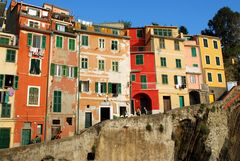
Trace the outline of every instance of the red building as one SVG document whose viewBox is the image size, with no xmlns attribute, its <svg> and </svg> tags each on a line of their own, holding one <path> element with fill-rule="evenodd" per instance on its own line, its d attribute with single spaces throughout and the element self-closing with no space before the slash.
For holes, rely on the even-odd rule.
<svg viewBox="0 0 240 161">
<path fill-rule="evenodd" d="M 151 113 L 155 113 L 159 112 L 158 90 L 156 88 L 155 58 L 154 53 L 151 48 L 151 41 L 149 36 L 149 39 L 146 35 L 146 31 L 145 28 L 132 28 L 127 30 L 130 37 L 131 55 L 131 91 L 132 107 L 135 111 L 139 108 L 143 114 L 145 112 L 144 107 L 146 107 L 150 114 Z"/>
<path fill-rule="evenodd" d="M 47 96 L 48 76 L 49 62 L 48 62 L 50 46 L 50 24 L 49 11 L 41 7 L 36 6 L 12 0 L 9 8 L 7 12 L 7 31 L 13 33 L 18 36 L 19 44 L 19 52 L 17 66 L 17 74 L 19 77 L 19 89 L 15 93 L 15 118 L 14 141 L 14 146 L 26 145 L 29 144 L 32 139 L 38 136 L 43 140 L 45 136 L 44 136 L 46 108 Z"/>
</svg>

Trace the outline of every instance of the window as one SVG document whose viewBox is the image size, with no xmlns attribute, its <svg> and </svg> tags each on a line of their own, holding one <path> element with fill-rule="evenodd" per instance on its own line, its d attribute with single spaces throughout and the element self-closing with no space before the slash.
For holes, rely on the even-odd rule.
<svg viewBox="0 0 240 161">
<path fill-rule="evenodd" d="M 0 89 L 2 88 L 13 87 L 14 89 L 18 89 L 18 81 L 19 77 L 18 76 L 10 75 L 2 75 L 1 73 L 0 78 Z"/>
<path fill-rule="evenodd" d="M 54 91 L 54 96 L 53 100 L 54 98 L 53 103 L 54 101 L 53 106 L 53 112 L 61 112 L 61 106 L 62 92 L 60 91 Z"/>
<path fill-rule="evenodd" d="M 72 117 L 68 117 L 67 116 L 66 121 L 68 124 L 68 125 L 72 125 Z"/>
<path fill-rule="evenodd" d="M 213 43 L 214 49 L 218 49 L 218 45 L 216 40 L 213 40 Z"/>
<path fill-rule="evenodd" d="M 204 47 L 208 47 L 208 40 L 204 38 L 203 40 L 204 46 Z"/>
<path fill-rule="evenodd" d="M 163 73 L 162 78 L 162 84 L 168 84 L 168 75 L 164 75 Z"/>
<path fill-rule="evenodd" d="M 33 35 L 33 38 L 32 47 L 39 48 L 41 48 L 41 36 L 39 35 Z"/>
<path fill-rule="evenodd" d="M 62 65 L 62 75 L 65 76 L 69 76 L 69 71 L 67 66 L 66 65 Z"/>
<path fill-rule="evenodd" d="M 3 45 L 9 45 L 9 38 L 0 37 L 0 44 Z"/>
<path fill-rule="evenodd" d="M 193 47 L 191 49 L 192 57 L 196 57 L 197 56 L 196 49 L 197 48 Z"/>
<path fill-rule="evenodd" d="M 114 50 L 118 50 L 118 41 L 114 40 L 112 40 L 111 49 Z"/>
<path fill-rule="evenodd" d="M 79 87 L 81 88 L 79 89 L 81 93 L 82 92 L 89 92 L 89 81 L 82 81 L 78 82 L 80 83 Z"/>
<path fill-rule="evenodd" d="M 68 49 L 72 51 L 75 51 L 75 39 L 69 39 L 68 45 Z"/>
<path fill-rule="evenodd" d="M 161 61 L 161 65 L 162 67 L 166 67 L 167 66 L 166 62 L 166 58 L 165 57 L 161 57 L 160 59 Z"/>
<path fill-rule="evenodd" d="M 196 76 L 194 75 L 190 75 L 190 83 L 195 84 L 196 82 Z"/>
<path fill-rule="evenodd" d="M 218 82 L 222 82 L 222 76 L 219 72 L 219 74 L 217 74 L 218 78 Z"/>
<path fill-rule="evenodd" d="M 70 78 L 74 78 L 74 68 L 76 67 L 68 67 L 68 77 Z"/>
<path fill-rule="evenodd" d="M 193 67 L 198 67 L 198 64 L 193 64 Z"/>
<path fill-rule="evenodd" d="M 101 38 L 99 40 L 99 48 L 104 49 L 105 47 L 105 40 Z"/>
<path fill-rule="evenodd" d="M 6 62 L 10 62 L 14 63 L 16 58 L 16 50 L 13 50 L 7 49 L 6 58 Z"/>
<path fill-rule="evenodd" d="M 104 70 L 104 63 L 105 65 L 104 60 L 99 60 L 98 63 L 98 69 L 102 71 Z"/>
<path fill-rule="evenodd" d="M 137 36 L 138 38 L 142 38 L 143 36 L 143 30 L 137 30 Z"/>
<path fill-rule="evenodd" d="M 136 74 L 131 74 L 131 80 L 132 82 L 136 81 Z"/>
<path fill-rule="evenodd" d="M 81 30 L 87 30 L 87 26 L 82 24 L 81 25 Z"/>
<path fill-rule="evenodd" d="M 37 48 L 43 47 L 41 48 L 44 49 L 46 48 L 46 37 L 45 35 L 39 36 L 41 35 L 35 35 L 31 33 L 28 33 L 28 36 L 27 45 L 30 46 Z"/>
<path fill-rule="evenodd" d="M 117 97 L 119 93 L 120 95 L 121 93 L 121 84 L 119 83 L 108 83 L 108 91 L 109 95 L 110 93 L 114 94 L 111 96 L 116 97 Z"/>
<path fill-rule="evenodd" d="M 81 61 L 81 68 L 83 69 L 87 69 L 88 67 L 88 58 L 82 58 Z"/>
<path fill-rule="evenodd" d="M 42 135 L 43 133 L 42 134 L 43 130 L 43 125 L 42 124 L 38 124 L 37 127 L 37 135 Z"/>
<path fill-rule="evenodd" d="M 146 75 L 142 75 L 140 76 L 141 82 L 141 88 L 143 89 L 147 89 L 147 80 Z"/>
<path fill-rule="evenodd" d="M 174 43 L 174 49 L 176 50 L 180 50 L 180 48 L 179 41 L 175 40 Z"/>
<path fill-rule="evenodd" d="M 39 22 L 31 21 L 29 21 L 29 27 L 35 28 L 39 28 L 40 24 L 39 26 Z"/>
<path fill-rule="evenodd" d="M 115 29 L 112 29 L 112 34 L 115 35 L 119 35 L 119 30 Z"/>
<path fill-rule="evenodd" d="M 160 45 L 160 49 L 165 49 L 165 40 L 163 39 L 159 39 Z"/>
<path fill-rule="evenodd" d="M 117 61 L 113 61 L 112 64 L 112 71 L 118 72 L 119 67 L 119 63 Z"/>
<path fill-rule="evenodd" d="M 88 36 L 84 35 L 82 35 L 82 46 L 88 46 Z"/>
<path fill-rule="evenodd" d="M 41 69 L 40 64 L 41 63 L 40 59 L 29 59 L 31 60 L 30 63 L 30 74 L 35 75 L 39 75 L 41 72 L 40 67 Z"/>
<path fill-rule="evenodd" d="M 65 32 L 66 26 L 58 24 L 56 24 L 56 30 L 60 31 Z"/>
<path fill-rule="evenodd" d="M 177 85 L 181 85 L 181 88 L 185 88 L 186 84 L 186 77 L 184 76 L 175 75 L 174 78 L 174 84 Z"/>
<path fill-rule="evenodd" d="M 40 11 L 38 10 L 33 9 L 29 8 L 28 10 L 28 14 L 32 16 L 35 16 L 40 17 Z"/>
<path fill-rule="evenodd" d="M 181 68 L 181 59 L 176 59 L 176 68 Z"/>
<path fill-rule="evenodd" d="M 205 58 L 206 64 L 210 64 L 210 57 L 209 56 L 205 56 Z"/>
<path fill-rule="evenodd" d="M 211 73 L 207 73 L 209 83 L 210 82 L 212 82 L 212 74 Z"/>
<path fill-rule="evenodd" d="M 136 55 L 136 65 L 142 65 L 143 63 L 143 55 Z"/>
<path fill-rule="evenodd" d="M 98 93 L 106 93 L 106 88 L 107 84 L 105 83 L 99 82 L 95 82 L 95 92 Z"/>
<path fill-rule="evenodd" d="M 62 65 L 56 65 L 56 70 L 54 71 L 56 71 L 55 75 L 61 77 L 63 74 L 63 69 Z"/>
<path fill-rule="evenodd" d="M 11 104 L 3 103 L 2 106 L 1 117 L 4 118 L 10 118 L 11 116 Z"/>
<path fill-rule="evenodd" d="M 216 57 L 216 65 L 220 66 L 220 58 L 218 57 Z"/>
<path fill-rule="evenodd" d="M 27 105 L 30 106 L 39 106 L 40 96 L 40 87 L 36 87 L 30 86 L 28 88 L 28 101 Z"/>
<path fill-rule="evenodd" d="M 63 37 L 59 36 L 56 36 L 56 47 L 58 48 L 62 48 L 63 46 Z"/>
<path fill-rule="evenodd" d="M 94 26 L 95 33 L 96 32 L 101 32 L 100 27 L 98 26 Z"/>
<path fill-rule="evenodd" d="M 172 30 L 168 29 L 154 29 L 154 35 L 165 36 L 171 37 L 172 35 Z"/>
</svg>

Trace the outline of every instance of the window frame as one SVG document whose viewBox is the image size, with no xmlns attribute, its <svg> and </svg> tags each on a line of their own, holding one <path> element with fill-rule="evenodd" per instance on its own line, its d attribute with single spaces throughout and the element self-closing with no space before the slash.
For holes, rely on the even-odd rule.
<svg viewBox="0 0 240 161">
<path fill-rule="evenodd" d="M 203 38 L 203 45 L 205 48 L 208 48 L 210 46 L 208 45 L 208 39 L 207 38 Z M 207 43 L 205 44 L 205 42 Z M 206 46 L 205 46 L 206 45 Z"/>
<path fill-rule="evenodd" d="M 216 56 L 215 58 L 216 64 L 217 66 L 221 66 L 220 57 Z"/>
<path fill-rule="evenodd" d="M 37 21 L 30 19 L 28 21 L 28 26 L 32 28 L 40 29 L 40 21 Z M 33 27 L 36 25 L 30 26 L 30 23 L 34 23 L 37 24 L 37 27 Z"/>
<path fill-rule="evenodd" d="M 27 106 L 34 107 L 40 107 L 40 103 L 41 91 L 41 87 L 39 86 L 28 86 L 27 99 Z M 37 88 L 38 90 L 38 103 L 36 104 L 30 104 L 29 101 L 30 92 L 30 88 Z"/>
<path fill-rule="evenodd" d="M 59 35 L 56 35 L 55 40 L 56 41 L 55 46 L 56 48 L 63 49 L 63 47 L 64 37 Z M 61 38 L 62 43 L 61 41 L 61 46 L 61 47 L 57 45 L 60 45 L 60 44 L 56 43 L 58 42 L 58 38 Z"/>
<path fill-rule="evenodd" d="M 119 61 L 112 61 L 112 71 L 115 72 L 119 72 Z"/>
<path fill-rule="evenodd" d="M 208 82 L 211 82 L 212 84 L 213 80 L 212 73 L 211 72 L 207 72 L 207 78 Z M 209 80 L 209 76 L 211 76 L 211 81 Z"/>
<path fill-rule="evenodd" d="M 160 57 L 161 68 L 162 67 L 167 67 L 167 61 L 166 57 Z"/>
<path fill-rule="evenodd" d="M 164 85 L 168 85 L 168 75 L 167 74 L 163 74 L 161 75 L 162 79 L 162 84 Z"/>
<path fill-rule="evenodd" d="M 85 47 L 89 47 L 89 36 L 84 34 L 85 35 L 81 35 L 81 46 Z M 83 42 L 83 38 L 87 38 L 87 42 L 86 40 L 84 41 Z M 88 44 L 85 44 L 86 43 Z"/>
<path fill-rule="evenodd" d="M 16 50 L 8 49 L 6 50 L 6 62 L 8 62 L 8 63 L 15 63 L 16 62 Z M 12 56 L 14 55 L 14 61 L 12 60 Z M 9 57 L 10 59 L 8 59 Z M 9 55 L 9 54 L 11 54 Z M 11 52 L 10 51 L 11 51 Z M 9 52 L 10 52 L 10 53 Z"/>
<path fill-rule="evenodd" d="M 135 64 L 138 65 L 143 65 L 144 63 L 144 55 L 142 54 L 136 54 L 135 57 Z M 141 56 L 142 57 L 142 61 L 139 63 L 137 60 L 139 59 L 136 57 Z"/>
<path fill-rule="evenodd" d="M 119 49 L 119 41 L 117 40 L 111 40 L 111 51 L 118 51 Z M 116 42 L 116 44 L 113 44 L 113 42 Z"/>
<path fill-rule="evenodd" d="M 29 75 L 32 76 L 41 76 L 42 72 L 42 59 L 38 58 L 30 58 L 29 61 Z M 40 73 L 38 74 L 30 73 L 31 68 L 31 64 L 33 63 L 31 63 L 33 59 L 38 60 L 39 60 L 39 67 Z"/>
<path fill-rule="evenodd" d="M 222 73 L 217 73 L 217 78 L 219 83 L 223 83 L 223 80 Z M 221 77 L 221 81 L 219 80 L 219 76 L 221 76 L 220 79 Z"/>
<path fill-rule="evenodd" d="M 182 68 L 182 64 L 181 59 L 175 59 L 176 64 L 176 68 L 181 69 Z"/>
<path fill-rule="evenodd" d="M 165 49 L 166 48 L 165 43 L 165 39 L 163 38 L 159 38 L 159 48 L 161 49 Z"/>
<path fill-rule="evenodd" d="M 211 60 L 209 55 L 205 55 L 205 62 L 208 66 L 209 65 L 211 64 Z M 209 62 L 208 64 L 207 58 L 210 58 L 208 59 L 209 61 Z"/>
<path fill-rule="evenodd" d="M 174 50 L 179 51 L 180 51 L 180 42 L 178 40 L 174 40 Z"/>
<path fill-rule="evenodd" d="M 105 71 L 105 60 L 101 59 L 98 59 L 98 70 L 101 71 Z"/>
<path fill-rule="evenodd" d="M 81 69 L 88 69 L 88 58 L 86 57 L 82 57 L 81 60 Z M 83 60 L 84 58 L 84 62 Z M 85 60 L 86 58 L 86 62 Z M 86 66 L 86 67 L 85 68 L 85 66 Z"/>
<path fill-rule="evenodd" d="M 193 57 L 197 57 L 197 51 L 196 47 L 191 47 L 191 56 Z"/>
<path fill-rule="evenodd" d="M 72 38 L 68 38 L 68 50 L 72 51 L 76 51 L 76 39 Z M 71 45 L 71 43 L 69 42 L 73 41 L 73 44 Z M 74 47 L 74 49 L 71 49 L 71 47 Z M 72 46 L 73 45 L 74 43 L 74 46 Z"/>
<path fill-rule="evenodd" d="M 214 49 L 218 49 L 218 41 L 217 40 L 213 40 L 213 47 Z M 215 44 L 215 42 L 217 43 Z M 215 45 L 216 45 L 216 46 Z"/>
<path fill-rule="evenodd" d="M 143 38 L 143 29 L 138 29 L 137 28 L 136 33 L 137 38 Z M 139 31 L 141 31 L 141 36 L 139 36 Z"/>
<path fill-rule="evenodd" d="M 98 47 L 101 49 L 105 49 L 105 39 L 103 38 L 99 38 L 98 41 Z M 102 40 L 104 41 L 101 41 Z"/>
</svg>

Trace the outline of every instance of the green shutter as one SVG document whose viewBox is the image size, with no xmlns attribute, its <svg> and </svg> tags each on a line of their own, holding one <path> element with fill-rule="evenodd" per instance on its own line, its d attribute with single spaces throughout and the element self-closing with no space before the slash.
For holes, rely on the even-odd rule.
<svg viewBox="0 0 240 161">
<path fill-rule="evenodd" d="M 74 77 L 77 78 L 78 74 L 78 67 L 74 67 Z"/>
<path fill-rule="evenodd" d="M 135 74 L 131 74 L 131 81 L 136 81 L 136 75 Z"/>
<path fill-rule="evenodd" d="M 61 112 L 61 91 L 54 91 L 54 103 L 53 112 Z"/>
<path fill-rule="evenodd" d="M 57 100 L 58 102 L 57 97 L 57 91 L 54 91 L 54 99 L 53 103 L 54 101 L 53 108 L 53 112 L 57 112 Z"/>
<path fill-rule="evenodd" d="M 0 75 L 0 89 L 3 88 L 4 76 L 5 75 Z"/>
<path fill-rule="evenodd" d="M 42 37 L 42 49 L 45 49 L 46 47 L 46 36 L 44 34 Z"/>
<path fill-rule="evenodd" d="M 51 65 L 50 74 L 52 76 L 54 76 L 55 72 L 55 64 L 52 63 Z"/>
<path fill-rule="evenodd" d="M 19 77 L 18 76 L 14 76 L 14 84 L 13 88 L 16 89 L 18 89 L 18 85 Z"/>
<path fill-rule="evenodd" d="M 4 118 L 10 118 L 11 114 L 11 104 L 3 103 L 2 106 L 2 112 L 1 117 Z"/>
<path fill-rule="evenodd" d="M 63 76 L 68 76 L 67 73 L 67 66 L 65 65 L 63 65 Z"/>
<path fill-rule="evenodd" d="M 174 77 L 174 81 L 175 85 L 178 84 L 178 80 L 176 74 Z"/>
<path fill-rule="evenodd" d="M 192 57 L 196 57 L 197 53 L 196 55 L 196 48 L 194 47 L 191 48 L 192 53 Z"/>
<path fill-rule="evenodd" d="M 27 45 L 30 46 L 32 45 L 32 33 L 28 33 L 28 41 Z"/>
<path fill-rule="evenodd" d="M 82 88 L 81 84 L 82 86 L 82 81 L 80 79 L 79 84 L 79 89 L 78 87 L 80 93 L 81 91 L 82 93 Z"/>
<path fill-rule="evenodd" d="M 95 82 L 95 92 L 98 93 L 98 82 Z"/>
<path fill-rule="evenodd" d="M 121 94 L 121 84 L 120 83 L 118 84 L 117 85 L 118 94 Z"/>
<path fill-rule="evenodd" d="M 103 93 L 106 93 L 107 87 L 107 83 L 103 83 Z"/>
<path fill-rule="evenodd" d="M 9 148 L 10 142 L 10 130 L 11 132 L 10 128 L 0 128 L 0 149 Z"/>
<path fill-rule="evenodd" d="M 185 86 L 186 84 L 186 77 L 184 76 L 182 76 L 182 82 Z"/>
<path fill-rule="evenodd" d="M 108 83 L 108 93 L 112 93 L 112 83 Z"/>
</svg>

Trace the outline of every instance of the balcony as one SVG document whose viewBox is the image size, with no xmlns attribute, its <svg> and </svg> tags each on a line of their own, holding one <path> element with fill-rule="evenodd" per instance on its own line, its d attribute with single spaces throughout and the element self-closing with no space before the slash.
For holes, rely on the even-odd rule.
<svg viewBox="0 0 240 161">
<path fill-rule="evenodd" d="M 130 50 L 132 53 L 137 52 L 137 53 L 144 52 L 153 52 L 153 49 L 152 51 L 151 46 L 134 46 L 130 48 Z"/>
<path fill-rule="evenodd" d="M 132 86 L 131 84 L 133 90 L 134 89 L 138 89 L 141 90 L 139 89 L 144 90 L 156 90 L 156 83 L 154 82 L 143 83 L 141 82 L 131 82 Z"/>
<path fill-rule="evenodd" d="M 202 73 L 200 68 L 198 67 L 196 67 L 186 66 L 186 71 L 187 73 L 200 74 Z"/>
<path fill-rule="evenodd" d="M 40 58 L 41 60 L 44 56 L 44 50 L 40 49 L 42 48 L 30 47 L 29 50 L 29 57 L 34 57 L 32 56 Z"/>
<path fill-rule="evenodd" d="M 69 22 L 70 22 L 74 19 L 73 18 L 72 16 L 61 13 L 57 13 L 56 12 L 52 13 L 52 18 L 55 19 L 62 21 Z"/>
<path fill-rule="evenodd" d="M 20 14 L 24 16 L 28 16 L 27 17 L 39 20 L 42 20 L 49 21 L 48 15 L 49 17 L 49 12 L 47 11 L 42 10 L 33 8 L 28 8 L 30 9 L 24 10 L 25 9 L 21 10 Z"/>
</svg>

